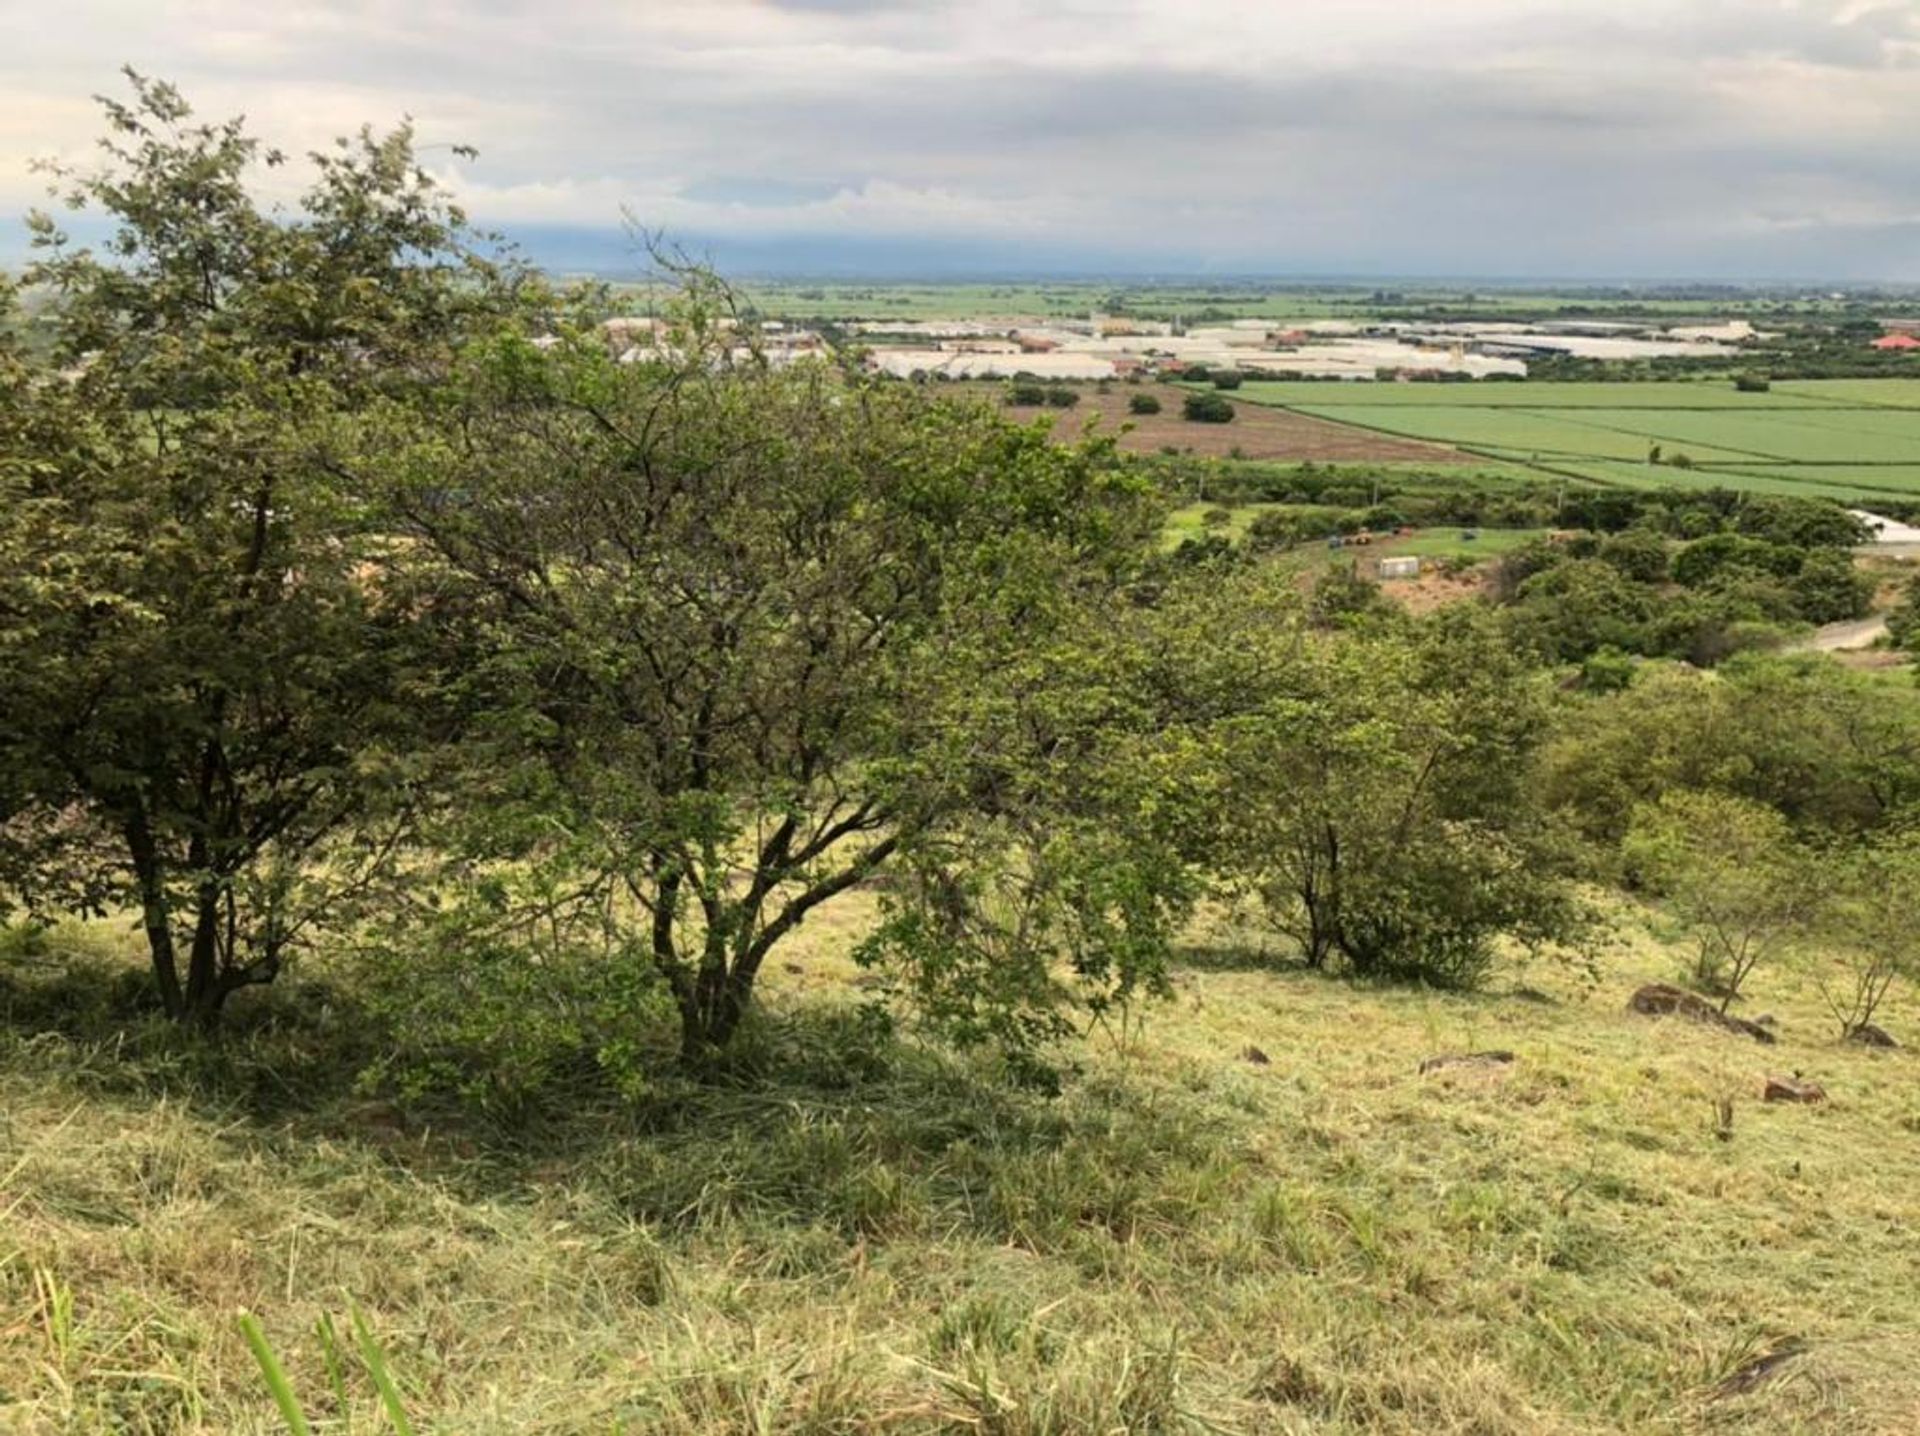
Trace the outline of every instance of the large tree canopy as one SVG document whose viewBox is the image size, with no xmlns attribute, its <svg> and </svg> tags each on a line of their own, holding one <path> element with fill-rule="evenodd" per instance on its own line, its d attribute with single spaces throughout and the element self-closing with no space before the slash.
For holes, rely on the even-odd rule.
<svg viewBox="0 0 1920 1436">
<path fill-rule="evenodd" d="M 111 127 L 101 166 L 62 174 L 72 205 L 103 215 L 115 226 L 101 253 L 71 246 L 47 216 L 34 219 L 38 257 L 24 279 L 48 292 L 56 352 L 45 367 L 8 357 L 0 411 L 0 796 L 7 800 L 12 884 L 34 902 L 98 907 L 127 902 L 141 910 L 159 994 L 169 1014 L 206 1021 L 239 986 L 272 979 L 323 890 L 357 887 L 365 872 L 351 860 L 315 863 L 317 846 L 346 831 L 373 793 L 396 791 L 391 764 L 407 751 L 428 647 L 452 630 L 419 621 L 424 600 L 381 581 L 385 537 L 324 455 L 376 394 L 399 397 L 443 373 L 459 337 L 501 302 L 503 274 L 471 252 L 460 216 L 413 164 L 409 133 L 361 137 L 313 160 L 317 176 L 296 214 L 261 210 L 248 187 L 254 166 L 281 164 L 236 122 L 198 125 L 172 88 L 131 75 L 132 102 L 104 102 Z"/>
<path fill-rule="evenodd" d="M 775 370 L 731 326 L 717 290 L 695 277 L 650 348 L 616 357 L 596 331 L 501 339 L 466 355 L 431 440 L 399 424 L 352 463 L 387 476 L 401 527 L 488 616 L 489 662 L 473 674 L 474 691 L 500 720 L 478 755 L 495 793 L 480 848 L 525 862 L 517 834 L 560 843 L 602 876 L 579 894 L 615 924 L 629 907 L 648 960 L 677 1000 L 687 1055 L 729 1041 L 769 952 L 813 910 L 909 851 L 926 855 L 964 814 L 1023 822 L 1029 860 L 1057 809 L 1054 766 L 1068 756 L 1070 666 L 1035 667 L 1038 655 L 1076 643 L 1151 550 L 1157 505 L 1103 443 L 1064 448 L 979 408 L 941 403 L 816 362 Z M 969 1000 L 1016 1000 L 1011 961 L 977 972 Z"/>
</svg>

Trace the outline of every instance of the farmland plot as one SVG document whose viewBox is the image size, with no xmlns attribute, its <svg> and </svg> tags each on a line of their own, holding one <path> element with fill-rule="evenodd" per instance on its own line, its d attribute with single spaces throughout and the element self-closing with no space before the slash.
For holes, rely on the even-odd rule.
<svg viewBox="0 0 1920 1436">
<path fill-rule="evenodd" d="M 1739 393 L 1731 385 L 1698 383 L 1478 383 L 1473 385 L 1260 383 L 1247 385 L 1242 397 L 1413 439 L 1448 444 L 1551 474 L 1636 487 L 1722 487 L 1860 500 L 1920 495 L 1920 380 L 1797 381 L 1760 394 Z M 1664 463 L 1647 462 L 1657 447 Z M 1683 454 L 1689 466 L 1672 463 Z"/>
</svg>

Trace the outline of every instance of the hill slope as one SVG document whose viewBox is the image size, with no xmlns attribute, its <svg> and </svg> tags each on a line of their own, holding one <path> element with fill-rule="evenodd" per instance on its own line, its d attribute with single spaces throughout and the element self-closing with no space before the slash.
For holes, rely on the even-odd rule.
<svg viewBox="0 0 1920 1436">
<path fill-rule="evenodd" d="M 233 1041 L 216 1059 L 31 1027 L 30 989 L 10 984 L 13 1025 L 0 1051 L 0 1431 L 228 1432 L 281 1430 L 232 1319 L 241 1306 L 259 1312 L 320 1430 L 343 1431 L 312 1323 L 357 1301 L 381 1336 L 418 1424 L 454 1432 L 793 1431 L 1905 1432 L 1919 1429 L 1920 1058 L 1842 1046 L 1805 980 L 1761 973 L 1756 1005 L 1779 1016 L 1779 1047 L 1623 1011 L 1636 981 L 1669 977 L 1676 959 L 1631 913 L 1596 985 L 1544 965 L 1502 976 L 1504 992 L 1474 997 L 1367 991 L 1198 949 L 1142 1027 L 1089 1040 L 1083 1074 L 1057 1103 L 995 1095 L 948 1061 L 910 1055 L 856 1083 L 861 1050 L 791 973 L 776 1005 L 820 1013 L 776 1058 L 775 1086 L 666 1092 L 628 1115 L 553 1116 L 508 1138 L 368 1102 L 310 1060 L 326 1011 Z M 1761 1105 L 1763 1075 L 1800 1069 L 1833 1095 L 1822 1107 Z M 807 936 L 833 967 L 862 914 L 857 898 Z M 1497 1048 L 1516 1060 L 1418 1073 L 1427 1056 Z M 348 1375 L 355 1430 L 382 1430 L 372 1386 Z M 1716 1101 L 1731 1097 L 1732 1133 L 1716 1138 Z M 320 995 L 291 988 L 276 999 L 295 1011 Z"/>
</svg>

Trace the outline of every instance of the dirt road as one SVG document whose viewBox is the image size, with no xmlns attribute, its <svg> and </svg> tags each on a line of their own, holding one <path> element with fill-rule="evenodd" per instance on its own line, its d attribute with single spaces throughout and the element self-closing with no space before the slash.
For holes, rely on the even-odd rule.
<svg viewBox="0 0 1920 1436">
<path fill-rule="evenodd" d="M 1864 619 L 1847 621 L 1823 626 L 1808 637 L 1788 646 L 1790 651 L 1838 652 L 1868 647 L 1887 631 L 1887 621 L 1885 615 L 1875 615 Z"/>
</svg>

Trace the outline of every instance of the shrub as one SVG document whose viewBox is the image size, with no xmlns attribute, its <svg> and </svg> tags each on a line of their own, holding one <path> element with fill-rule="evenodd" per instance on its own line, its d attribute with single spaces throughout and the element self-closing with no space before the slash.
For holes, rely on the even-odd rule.
<svg viewBox="0 0 1920 1436">
<path fill-rule="evenodd" d="M 1296 516 L 1284 510 L 1268 510 L 1257 515 L 1248 526 L 1246 537 L 1250 546 L 1262 549 L 1275 549 L 1287 547 L 1301 537 L 1302 527 Z"/>
<path fill-rule="evenodd" d="M 1077 391 L 1062 385 L 1053 385 L 1046 390 L 1046 402 L 1048 406 L 1056 408 L 1069 408 L 1079 404 L 1080 396 Z"/>
<path fill-rule="evenodd" d="M 1130 396 L 1128 408 L 1131 413 L 1138 415 L 1152 415 L 1162 412 L 1162 403 L 1156 395 L 1144 393 L 1138 393 Z"/>
<path fill-rule="evenodd" d="M 1638 812 L 1623 849 L 1633 871 L 1667 898 L 1697 944 L 1688 979 L 1697 988 L 1720 998 L 1722 1012 L 1738 997 L 1754 970 L 1780 957 L 1804 931 L 1813 913 L 1818 889 L 1811 859 L 1794 841 L 1785 819 L 1775 810 L 1747 800 L 1716 793 L 1673 792 Z"/>
<path fill-rule="evenodd" d="M 1818 981 L 1822 995 L 1840 1025 L 1842 1037 L 1853 1037 L 1873 1023 L 1897 979 L 1920 979 L 1920 927 L 1912 920 L 1916 902 L 1920 902 L 1920 830 L 1910 829 L 1853 851 L 1836 866 L 1836 896 L 1825 924 L 1839 949 L 1838 973 L 1824 968 Z"/>
<path fill-rule="evenodd" d="M 1045 405 L 1049 402 L 1049 391 L 1047 386 L 1036 382 L 1018 381 L 1011 386 L 1004 401 L 1010 407 L 1037 407 Z"/>
<path fill-rule="evenodd" d="M 1190 422 L 1219 423 L 1231 422 L 1234 417 L 1234 408 L 1231 402 L 1217 393 L 1192 393 L 1187 396 L 1183 405 L 1183 417 Z"/>
<path fill-rule="evenodd" d="M 1223 390 L 1234 390 L 1240 388 L 1243 382 L 1243 375 L 1238 370 L 1222 370 L 1213 374 L 1211 382 L 1216 389 Z"/>
<path fill-rule="evenodd" d="M 1671 574 L 1674 581 L 1688 587 L 1699 587 L 1720 576 L 1738 571 L 1782 576 L 1794 572 L 1800 565 L 1802 556 L 1798 551 L 1765 541 L 1736 534 L 1718 533 L 1696 540 L 1683 547 L 1671 560 Z"/>
<path fill-rule="evenodd" d="M 1643 583 L 1660 583 L 1668 577 L 1669 560 L 1665 541 L 1657 534 L 1645 529 L 1632 529 L 1609 537 L 1599 543 L 1595 556 L 1630 578 Z"/>
<path fill-rule="evenodd" d="M 1891 640 L 1900 649 L 1911 651 L 1920 646 L 1920 575 L 1908 581 L 1900 599 L 1888 615 L 1888 627 Z"/>
<path fill-rule="evenodd" d="M 1634 659 L 1617 648 L 1606 645 L 1587 658 L 1581 668 L 1581 687 L 1587 691 L 1597 693 L 1610 693 L 1624 690 L 1631 685 L 1634 673 Z"/>
<path fill-rule="evenodd" d="M 1736 376 L 1734 383 L 1737 391 L 1751 393 L 1769 393 L 1771 386 L 1770 378 L 1763 374 L 1749 372 Z"/>
<path fill-rule="evenodd" d="M 1801 617 L 1812 623 L 1823 624 L 1861 618 L 1870 610 L 1875 584 L 1872 576 L 1855 567 L 1849 554 L 1837 550 L 1820 550 L 1809 555 L 1789 584 Z"/>
</svg>

